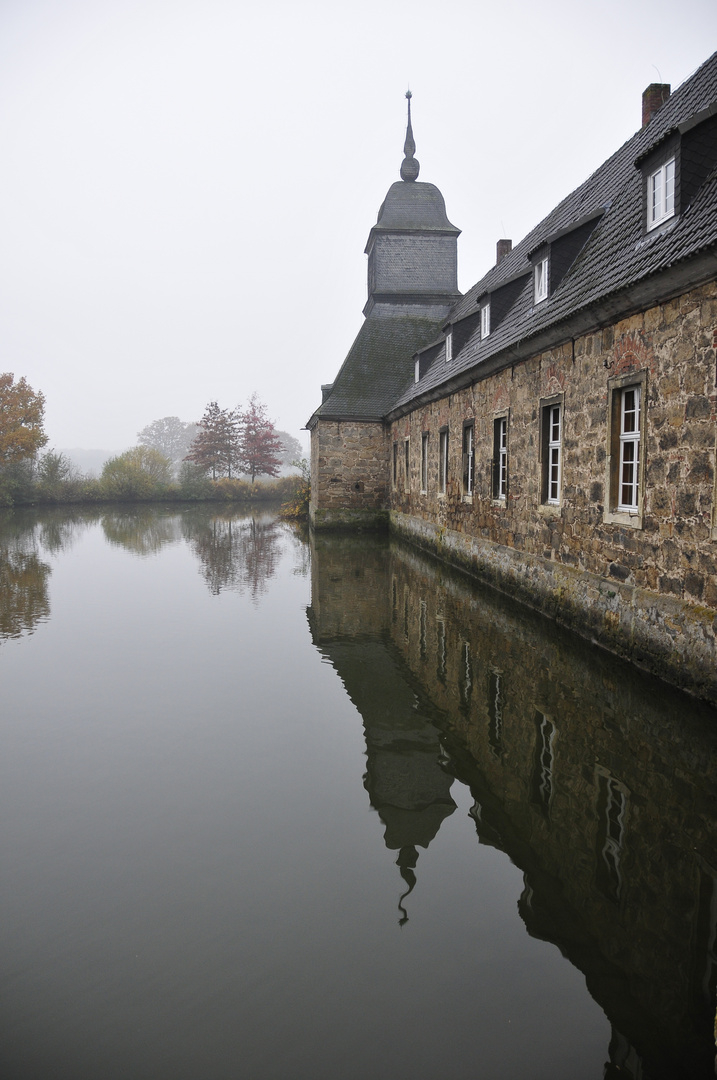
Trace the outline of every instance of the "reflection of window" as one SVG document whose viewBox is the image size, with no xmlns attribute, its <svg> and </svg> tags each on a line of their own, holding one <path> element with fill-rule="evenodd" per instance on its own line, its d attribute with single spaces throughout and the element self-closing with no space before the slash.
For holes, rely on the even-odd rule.
<svg viewBox="0 0 717 1080">
<path fill-rule="evenodd" d="M 647 225 L 648 231 L 674 215 L 675 171 L 675 158 L 673 157 L 648 176 L 648 186 Z"/>
<path fill-rule="evenodd" d="M 421 659 L 425 659 L 427 648 L 426 639 L 427 617 L 427 606 L 426 601 L 420 599 L 419 608 L 419 646 Z"/>
<path fill-rule="evenodd" d="M 557 732 L 555 725 L 549 717 L 536 711 L 536 726 L 537 730 L 536 747 L 532 783 L 532 799 L 548 818 L 553 794 L 554 746 Z"/>
<path fill-rule="evenodd" d="M 445 494 L 447 490 L 448 466 L 448 428 L 444 428 L 440 430 L 439 441 L 439 492 Z"/>
<path fill-rule="evenodd" d="M 700 860 L 698 895 L 698 904 L 694 925 L 691 970 L 691 981 L 696 999 L 695 1004 L 698 1009 L 708 1011 L 714 1009 L 715 993 L 717 986 L 717 874 L 707 863 Z"/>
<path fill-rule="evenodd" d="M 494 419 L 493 485 L 493 499 L 505 500 L 507 495 L 508 478 L 507 469 L 508 452 L 507 443 L 507 415 Z"/>
<path fill-rule="evenodd" d="M 471 700 L 473 680 L 472 679 L 472 672 L 469 642 L 465 641 L 462 643 L 461 668 L 461 676 L 459 686 L 460 704 L 463 711 L 469 710 Z"/>
<path fill-rule="evenodd" d="M 429 438 L 428 433 L 423 433 L 421 443 L 421 493 L 426 495 L 428 488 L 428 460 Z"/>
<path fill-rule="evenodd" d="M 500 758 L 503 751 L 502 741 L 503 735 L 503 705 L 502 674 L 495 670 L 490 672 L 488 683 L 488 715 L 489 719 L 488 730 L 488 740 L 492 751 L 496 757 Z"/>
<path fill-rule="evenodd" d="M 624 839 L 627 790 L 620 782 L 605 772 L 598 771 L 597 831 L 597 858 L 596 883 L 601 892 L 609 899 L 619 903 L 622 886 L 621 857 Z"/>
<path fill-rule="evenodd" d="M 447 653 L 446 630 L 444 618 L 437 617 L 437 676 L 440 681 L 445 684 L 447 672 Z"/>
<path fill-rule="evenodd" d="M 463 496 L 472 496 L 474 488 L 474 422 L 466 424 L 463 429 Z"/>
</svg>

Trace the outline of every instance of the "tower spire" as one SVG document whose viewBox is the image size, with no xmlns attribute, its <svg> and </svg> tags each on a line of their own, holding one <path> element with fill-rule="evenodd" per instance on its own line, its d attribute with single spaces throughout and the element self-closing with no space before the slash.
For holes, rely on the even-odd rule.
<svg viewBox="0 0 717 1080">
<path fill-rule="evenodd" d="M 420 166 L 418 161 L 414 156 L 416 148 L 412 130 L 411 117 L 411 102 L 412 94 L 409 88 L 405 94 L 408 104 L 408 115 L 406 137 L 404 147 L 405 160 L 401 163 L 400 174 L 402 180 L 408 182 L 414 182 L 418 177 Z"/>
</svg>

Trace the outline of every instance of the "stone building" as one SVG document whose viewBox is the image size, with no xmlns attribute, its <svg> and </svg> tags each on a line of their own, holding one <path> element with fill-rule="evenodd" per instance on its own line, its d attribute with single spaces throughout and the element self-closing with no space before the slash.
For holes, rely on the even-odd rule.
<svg viewBox="0 0 717 1080">
<path fill-rule="evenodd" d="M 496 265 L 461 298 L 456 291 L 457 229 L 449 223 L 440 191 L 419 181 L 410 118 L 400 181 L 391 187 L 369 238 L 369 296 L 363 326 L 333 384 L 323 387 L 323 402 L 309 421 L 312 443 L 312 521 L 315 527 L 389 527 L 616 652 L 713 701 L 717 699 L 717 524 L 715 470 L 717 428 L 717 52 L 677 90 L 655 83 L 644 93 L 642 128 L 515 247 L 499 240 Z"/>
</svg>

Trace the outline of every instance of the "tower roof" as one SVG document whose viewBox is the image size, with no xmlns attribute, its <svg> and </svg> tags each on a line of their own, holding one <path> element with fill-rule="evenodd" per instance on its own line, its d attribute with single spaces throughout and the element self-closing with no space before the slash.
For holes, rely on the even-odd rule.
<svg viewBox="0 0 717 1080">
<path fill-rule="evenodd" d="M 401 180 L 391 186 L 380 208 L 376 225 L 372 228 L 366 248 L 367 252 L 376 233 L 402 231 L 439 232 L 457 236 L 461 232 L 447 218 L 444 199 L 440 191 L 434 184 L 417 182 L 420 166 L 414 155 L 416 149 L 411 120 L 411 90 L 406 93 L 408 104 L 407 131 L 404 147 L 404 158 L 400 170 Z"/>
<path fill-rule="evenodd" d="M 372 230 L 372 234 L 378 231 L 437 231 L 458 236 L 460 232 L 447 218 L 444 198 L 438 188 L 431 183 L 398 181 L 391 186 L 379 211 L 377 223 Z"/>
</svg>

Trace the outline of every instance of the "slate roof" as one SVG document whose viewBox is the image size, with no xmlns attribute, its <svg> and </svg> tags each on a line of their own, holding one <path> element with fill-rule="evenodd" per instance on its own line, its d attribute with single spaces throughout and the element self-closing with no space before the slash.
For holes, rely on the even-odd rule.
<svg viewBox="0 0 717 1080">
<path fill-rule="evenodd" d="M 433 184 L 421 182 L 408 183 L 399 181 L 391 186 L 378 213 L 377 223 L 371 231 L 371 235 L 378 231 L 408 231 L 417 230 L 421 232 L 432 231 L 457 235 L 461 232 L 447 218 L 444 199 L 439 189 Z"/>
<path fill-rule="evenodd" d="M 309 422 L 309 427 L 317 414 L 323 419 L 380 421 L 413 379 L 414 373 L 413 354 L 435 337 L 444 321 L 376 309 L 364 322 L 335 380 L 328 396 Z"/>
<path fill-rule="evenodd" d="M 437 397 L 449 384 L 458 385 L 480 377 L 482 365 L 486 374 L 527 354 L 533 341 L 534 352 L 547 347 L 549 338 L 567 340 L 571 321 L 582 312 L 586 320 L 600 308 L 618 318 L 630 290 L 645 282 L 644 296 L 648 298 L 650 279 L 712 249 L 712 259 L 706 258 L 709 277 L 717 273 L 717 169 L 707 176 L 689 206 L 682 208 L 680 214 L 648 233 L 644 233 L 643 179 L 638 162 L 676 131 L 686 131 L 695 123 L 717 114 L 717 52 L 693 76 L 677 89 L 646 125 L 573 192 L 457 302 L 446 322 L 463 325 L 463 341 L 450 364 L 444 364 L 444 354 L 426 370 L 418 383 L 412 382 L 393 402 L 392 414 L 404 412 L 422 398 Z M 534 305 L 532 267 L 529 256 L 579 225 L 589 237 L 555 291 L 544 301 Z M 513 280 L 517 295 L 503 321 L 481 342 L 477 316 L 480 298 Z M 417 346 L 405 341 L 408 358 Z"/>
</svg>

